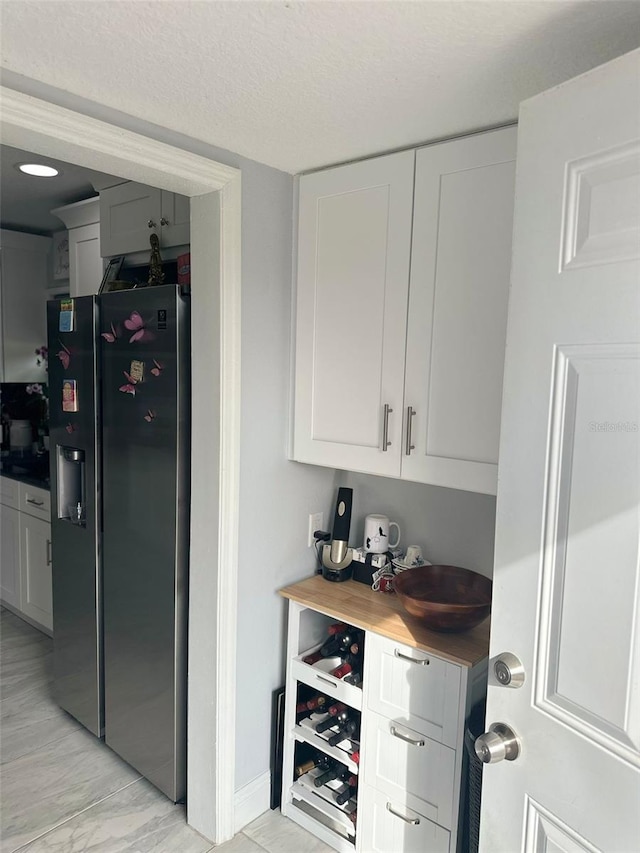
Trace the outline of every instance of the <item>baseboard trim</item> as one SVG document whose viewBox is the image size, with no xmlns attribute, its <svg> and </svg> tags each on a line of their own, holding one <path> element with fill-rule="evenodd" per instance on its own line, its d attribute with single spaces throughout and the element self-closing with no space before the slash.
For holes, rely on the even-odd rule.
<svg viewBox="0 0 640 853">
<path fill-rule="evenodd" d="M 270 808 L 271 773 L 267 771 L 256 778 L 235 792 L 234 799 L 234 833 L 237 833 L 259 816 Z"/>
</svg>

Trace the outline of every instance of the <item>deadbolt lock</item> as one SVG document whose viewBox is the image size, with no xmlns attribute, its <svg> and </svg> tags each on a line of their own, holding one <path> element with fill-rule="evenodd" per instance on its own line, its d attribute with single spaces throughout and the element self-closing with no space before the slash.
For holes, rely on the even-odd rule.
<svg viewBox="0 0 640 853">
<path fill-rule="evenodd" d="M 525 683 L 525 672 L 522 663 L 517 656 L 508 652 L 499 655 L 494 659 L 493 666 L 494 675 L 501 686 L 513 688 L 519 688 Z"/>
</svg>

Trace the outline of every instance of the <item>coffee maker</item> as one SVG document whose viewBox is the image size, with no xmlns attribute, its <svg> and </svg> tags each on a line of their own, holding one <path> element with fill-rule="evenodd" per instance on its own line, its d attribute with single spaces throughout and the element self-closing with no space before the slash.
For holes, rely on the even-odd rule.
<svg viewBox="0 0 640 853">
<path fill-rule="evenodd" d="M 340 486 L 338 493 L 334 518 L 331 542 L 323 545 L 322 552 L 322 573 L 324 578 L 330 581 L 337 582 L 348 580 L 352 575 L 352 570 L 353 549 L 348 546 L 353 500 L 353 489 Z"/>
</svg>

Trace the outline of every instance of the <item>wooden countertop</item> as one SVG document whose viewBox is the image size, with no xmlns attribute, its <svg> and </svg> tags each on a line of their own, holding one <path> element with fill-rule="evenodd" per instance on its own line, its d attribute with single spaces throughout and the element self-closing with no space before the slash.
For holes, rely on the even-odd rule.
<svg viewBox="0 0 640 853">
<path fill-rule="evenodd" d="M 488 655 L 489 643 L 490 617 L 470 631 L 458 633 L 439 633 L 428 630 L 420 620 L 407 613 L 395 595 L 373 591 L 369 586 L 353 580 L 338 583 L 325 580 L 320 574 L 284 588 L 278 592 L 284 597 L 357 627 L 374 632 L 393 640 L 430 653 L 463 666 L 471 667 Z"/>
</svg>

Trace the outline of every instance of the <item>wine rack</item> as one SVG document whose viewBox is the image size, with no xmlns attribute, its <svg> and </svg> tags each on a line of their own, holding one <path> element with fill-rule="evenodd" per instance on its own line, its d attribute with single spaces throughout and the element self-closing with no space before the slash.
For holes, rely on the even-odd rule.
<svg viewBox="0 0 640 853">
<path fill-rule="evenodd" d="M 338 850 L 353 851 L 357 828 L 357 793 L 358 789 L 362 698 L 362 674 L 364 666 L 364 632 L 348 624 L 338 623 L 312 611 L 301 611 L 295 638 L 289 637 L 296 654 L 289 659 L 286 717 L 289 738 L 285 748 L 285 768 L 288 754 L 291 771 L 283 773 L 283 790 L 289 785 L 286 796 L 300 823 L 313 822 L 311 830 Z M 338 778 L 323 779 L 327 768 L 339 768 Z"/>
<path fill-rule="evenodd" d="M 407 853 L 410 849 L 430 853 L 462 853 L 461 798 L 465 716 L 486 691 L 487 665 L 487 640 L 469 641 L 464 654 L 460 654 L 460 637 L 423 632 L 412 622 L 410 634 L 391 597 L 384 597 L 356 583 L 329 584 L 321 578 L 313 578 L 286 589 L 289 609 L 283 763 L 282 813 L 341 853 Z M 360 671 L 362 678 L 346 680 L 336 661 L 325 662 L 319 654 L 339 619 L 346 631 L 357 634 L 357 656 L 351 659 L 352 673 Z"/>
</svg>

